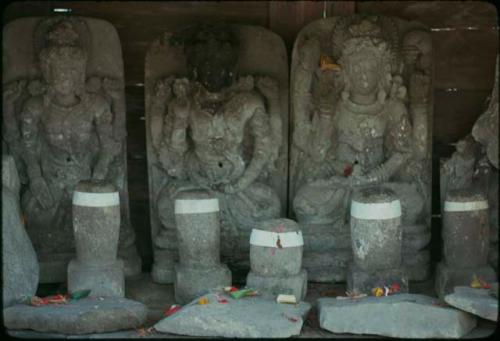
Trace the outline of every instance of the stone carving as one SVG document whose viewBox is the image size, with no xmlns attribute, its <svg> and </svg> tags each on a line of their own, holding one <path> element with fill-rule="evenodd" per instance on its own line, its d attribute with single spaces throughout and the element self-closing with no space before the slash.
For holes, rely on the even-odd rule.
<svg viewBox="0 0 500 341">
<path fill-rule="evenodd" d="M 293 210 L 304 234 L 304 263 L 310 279 L 318 281 L 345 280 L 346 266 L 352 256 L 349 228 L 349 208 L 353 191 L 369 186 L 382 186 L 395 192 L 402 205 L 403 243 L 414 247 L 404 248 L 403 263 L 410 280 L 423 280 L 429 275 L 429 250 L 423 248 L 430 242 L 430 203 L 432 88 L 431 40 L 429 32 L 420 24 L 387 17 L 357 15 L 348 17 L 334 17 L 313 22 L 301 31 L 295 43 L 292 59 L 291 91 L 292 95 L 293 137 L 290 171 L 290 199 Z M 408 243 L 415 238 L 418 243 Z"/>
<path fill-rule="evenodd" d="M 124 297 L 125 291 L 125 284 L 122 259 L 117 259 L 117 254 L 120 225 L 120 209 L 119 194 L 114 185 L 98 180 L 82 181 L 77 184 L 73 194 L 73 224 L 76 247 L 76 259 L 71 260 L 68 266 L 68 292 L 91 289 L 90 297 Z"/>
<path fill-rule="evenodd" d="M 204 292 L 216 288 L 220 289 L 231 285 L 231 273 L 225 264 L 220 264 L 220 225 L 218 200 L 201 191 L 179 193 L 175 202 L 175 221 L 177 229 L 177 238 L 179 245 L 179 262 L 175 267 L 175 279 L 174 283 L 175 299 L 177 303 L 186 304 L 198 297 Z"/>
<path fill-rule="evenodd" d="M 444 201 L 450 191 L 461 190 L 468 192 L 472 195 L 480 194 L 488 201 L 489 213 L 489 231 L 490 241 L 489 262 L 493 269 L 498 269 L 498 179 L 499 175 L 498 168 L 498 138 L 499 128 L 498 89 L 498 74 L 499 68 L 497 55 L 495 82 L 487 110 L 480 116 L 474 125 L 471 133 L 456 143 L 456 150 L 448 160 L 444 160 L 441 165 L 440 174 L 441 207 L 444 208 Z"/>
<path fill-rule="evenodd" d="M 19 196 L 20 184 L 14 160 L 11 155 L 2 155 L 2 275 L 3 307 L 7 307 L 20 301 L 25 297 L 34 296 L 38 287 L 39 273 L 39 266 L 36 254 L 32 244 L 28 236 L 23 223 L 19 203 Z"/>
<path fill-rule="evenodd" d="M 52 17 L 48 18 L 23 18 L 10 23 L 4 27 L 4 70 L 3 79 L 4 89 L 3 120 L 5 129 L 4 138 L 15 159 L 23 182 L 22 197 L 22 209 L 27 229 L 38 255 L 41 267 L 40 282 L 54 282 L 66 280 L 66 267 L 69 260 L 74 257 L 75 247 L 72 228 L 71 205 L 72 194 L 75 186 L 80 180 L 103 179 L 114 183 L 120 191 L 121 210 L 120 255 L 125 261 L 125 271 L 128 276 L 141 272 L 141 262 L 135 247 L 135 236 L 130 224 L 128 206 L 126 172 L 125 113 L 123 70 L 119 40 L 115 29 L 109 24 L 101 20 L 78 17 Z"/>
<path fill-rule="evenodd" d="M 155 257 L 152 273 L 153 280 L 159 283 L 171 283 L 173 279 L 173 266 L 177 253 L 174 218 L 174 199 L 182 192 L 190 190 L 203 190 L 219 199 L 221 211 L 221 251 L 224 262 L 248 267 L 248 238 L 251 230 L 260 221 L 280 216 L 284 211 L 286 200 L 287 120 L 287 73 L 286 50 L 281 39 L 263 27 L 216 25 L 196 25 L 174 33 L 167 33 L 153 42 L 146 59 L 146 117 L 152 229 Z"/>
<path fill-rule="evenodd" d="M 369 294 L 373 288 L 389 286 L 395 283 L 399 284 L 402 292 L 408 292 L 408 284 L 407 277 L 402 268 L 402 239 L 401 216 L 401 204 L 394 192 L 383 188 L 364 188 L 354 193 L 351 205 L 350 229 L 352 238 L 353 262 L 348 266 L 347 285 L 349 291 Z"/>
<path fill-rule="evenodd" d="M 274 219 L 261 223 L 258 229 L 253 229 L 250 239 L 250 253 L 251 269 L 247 276 L 246 286 L 257 289 L 260 293 L 276 297 L 281 294 L 291 294 L 295 296 L 298 301 L 305 299 L 307 291 L 307 273 L 302 267 L 303 241 L 302 235 L 297 223 L 289 219 L 280 218 L 282 219 Z"/>
</svg>

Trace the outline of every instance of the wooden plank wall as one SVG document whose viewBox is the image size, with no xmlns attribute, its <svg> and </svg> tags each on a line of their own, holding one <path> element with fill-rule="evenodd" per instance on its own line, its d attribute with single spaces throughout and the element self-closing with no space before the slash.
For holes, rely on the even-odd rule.
<svg viewBox="0 0 500 341">
<path fill-rule="evenodd" d="M 3 11 L 4 24 L 19 17 L 53 15 L 53 8 L 70 8 L 73 15 L 89 16 L 106 20 L 115 26 L 121 39 L 126 79 L 128 145 L 129 189 L 132 221 L 136 230 L 138 247 L 144 263 L 144 270 L 148 271 L 152 262 L 152 255 L 149 220 L 144 114 L 144 60 L 146 51 L 151 41 L 161 33 L 188 24 L 203 21 L 223 21 L 264 26 L 281 36 L 284 40 L 290 57 L 294 40 L 300 29 L 309 23 L 324 16 L 347 15 L 355 13 L 372 13 L 397 16 L 404 19 L 420 21 L 431 28 L 434 42 L 436 71 L 435 75 L 434 142 L 434 156 L 436 160 L 451 153 L 450 144 L 468 133 L 476 119 L 482 112 L 493 85 L 495 57 L 498 51 L 498 22 L 496 9 L 492 4 L 478 1 L 443 2 L 391 1 L 219 1 L 150 1 L 24 1 L 9 4 Z"/>
</svg>

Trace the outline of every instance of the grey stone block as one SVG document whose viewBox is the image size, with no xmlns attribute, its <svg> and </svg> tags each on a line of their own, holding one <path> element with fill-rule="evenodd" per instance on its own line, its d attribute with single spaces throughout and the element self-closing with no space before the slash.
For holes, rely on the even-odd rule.
<svg viewBox="0 0 500 341">
<path fill-rule="evenodd" d="M 82 334 L 101 333 L 129 329 L 138 328 L 144 324 L 147 314 L 147 308 L 141 303 L 121 298 L 110 297 L 101 299 L 95 298 L 87 298 L 56 306 L 50 305 L 35 307 L 27 305 L 17 305 L 4 309 L 4 324 L 7 329 L 21 329 L 33 330 L 41 332 L 68 334 Z"/>
<path fill-rule="evenodd" d="M 256 289 L 260 292 L 269 294 L 275 297 L 280 294 L 293 294 L 298 300 L 302 300 L 305 298 L 307 291 L 307 273 L 305 270 L 301 270 L 299 274 L 282 276 L 263 276 L 252 271 L 249 272 L 247 277 L 246 286 L 251 288 Z"/>
<path fill-rule="evenodd" d="M 436 271 L 435 290 L 439 298 L 443 298 L 448 294 L 453 292 L 454 287 L 459 286 L 469 286 L 473 278 L 474 274 L 479 277 L 490 283 L 497 281 L 495 271 L 490 266 L 466 268 L 453 268 L 446 265 L 446 264 L 442 262 L 437 265 Z"/>
<path fill-rule="evenodd" d="M 68 266 L 68 288 L 70 292 L 73 292 L 81 290 L 91 290 L 90 296 L 94 297 L 98 297 L 102 296 L 107 297 L 124 297 L 125 293 L 125 280 L 122 260 L 117 260 L 113 262 L 103 263 L 83 263 L 73 259 Z"/>
<path fill-rule="evenodd" d="M 227 304 L 219 303 L 214 294 L 208 294 L 204 296 L 210 301 L 205 305 L 199 305 L 195 301 L 174 314 L 158 322 L 154 327 L 158 332 L 195 336 L 231 337 L 236 338 L 285 338 L 300 334 L 305 317 L 312 306 L 306 302 L 301 302 L 297 305 L 276 303 L 276 300 L 269 300 L 259 297 L 247 297 L 239 299 L 233 299 L 227 296 Z"/>
<path fill-rule="evenodd" d="M 475 327 L 477 322 L 475 317 L 467 313 L 451 308 L 437 306 L 438 300 L 427 296 L 414 294 L 400 294 L 386 297 L 369 297 L 353 300 L 340 300 L 333 298 L 319 298 L 318 305 L 320 327 L 334 333 L 368 334 L 402 338 L 456 338 L 463 337 Z"/>
<path fill-rule="evenodd" d="M 307 271 L 309 281 L 318 282 L 345 281 L 346 277 L 347 266 L 352 259 L 352 250 L 347 250 L 334 250 L 328 253 L 314 252 L 305 252 L 303 258 L 303 266 Z"/>
<path fill-rule="evenodd" d="M 409 233 L 403 235 L 402 250 L 409 252 L 412 251 L 416 252 L 426 247 L 429 243 L 431 239 L 431 231 L 427 231 L 422 233 Z"/>
<path fill-rule="evenodd" d="M 176 263 L 175 270 L 174 289 L 176 302 L 180 304 L 186 304 L 201 294 L 212 289 L 219 288 L 231 285 L 231 273 L 227 266 L 223 264 L 215 267 L 207 268 L 195 268 L 183 267 Z"/>
<path fill-rule="evenodd" d="M 389 286 L 395 282 L 399 284 L 402 293 L 408 292 L 408 279 L 402 268 L 389 269 L 383 270 L 375 270 L 370 272 L 361 269 L 354 263 L 349 265 L 347 273 L 347 288 L 352 291 L 353 290 L 363 293 L 369 294 L 373 288 L 378 287 Z"/>
<path fill-rule="evenodd" d="M 478 289 L 462 286 L 460 287 L 455 287 L 453 293 L 445 296 L 444 300 L 450 305 L 459 309 L 492 321 L 498 321 L 498 298 L 492 296 L 489 289 Z"/>
</svg>

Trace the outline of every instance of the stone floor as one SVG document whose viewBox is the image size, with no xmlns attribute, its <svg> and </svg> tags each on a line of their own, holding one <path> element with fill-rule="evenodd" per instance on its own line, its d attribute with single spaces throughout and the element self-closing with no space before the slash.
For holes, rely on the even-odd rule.
<svg viewBox="0 0 500 341">
<path fill-rule="evenodd" d="M 132 330 L 101 334 L 79 335 L 67 335 L 47 333 L 42 333 L 30 331 L 7 331 L 10 336 L 21 338 L 34 338 L 65 339 L 86 338 L 90 339 L 99 338 L 194 338 L 191 337 L 160 333 L 151 330 L 150 327 L 162 318 L 163 312 L 174 302 L 172 285 L 160 285 L 152 283 L 146 273 L 135 279 L 127 281 L 126 290 L 126 297 L 145 303 L 150 309 L 148 320 L 143 328 L 138 330 Z M 335 334 L 319 328 L 319 323 L 316 316 L 315 302 L 318 298 L 332 296 L 343 295 L 345 290 L 345 284 L 309 283 L 308 292 L 307 296 L 305 300 L 314 306 L 304 324 L 301 334 L 296 338 L 379 338 L 381 337 L 367 335 L 363 336 L 351 334 Z M 478 326 L 464 338 L 480 338 L 487 337 L 494 333 L 497 323 L 478 318 Z M 433 282 L 431 280 L 419 283 L 411 283 L 410 292 L 434 296 Z"/>
</svg>

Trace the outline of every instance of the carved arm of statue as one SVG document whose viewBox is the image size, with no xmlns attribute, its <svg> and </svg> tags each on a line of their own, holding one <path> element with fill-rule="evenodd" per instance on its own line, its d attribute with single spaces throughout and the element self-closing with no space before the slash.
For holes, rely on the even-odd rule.
<svg viewBox="0 0 500 341">
<path fill-rule="evenodd" d="M 254 138 L 254 147 L 252 159 L 242 176 L 235 184 L 228 184 L 224 186 L 224 192 L 229 193 L 235 193 L 245 189 L 255 181 L 262 171 L 267 162 L 269 161 L 271 144 L 271 135 L 269 118 L 265 111 L 263 104 L 257 105 L 249 122 L 251 131 Z"/>
<path fill-rule="evenodd" d="M 276 168 L 275 162 L 278 158 L 282 142 L 282 124 L 280 112 L 280 108 L 279 87 L 277 82 L 270 77 L 265 76 L 263 77 L 257 77 L 256 84 L 257 87 L 267 100 L 267 104 L 269 116 L 269 120 L 271 131 L 272 142 L 270 146 L 271 149 L 270 154 L 270 159 L 268 164 L 270 170 L 275 170 Z"/>
<path fill-rule="evenodd" d="M 120 151 L 120 141 L 115 140 L 113 130 L 113 115 L 110 109 L 110 105 L 101 97 L 97 97 L 99 110 L 94 118 L 97 132 L 100 144 L 100 148 L 98 158 L 93 170 L 92 175 L 92 179 L 105 179 L 108 173 L 110 163 L 111 163 L 114 158 Z M 102 101 L 102 103 L 98 102 Z"/>
<path fill-rule="evenodd" d="M 16 118 L 15 105 L 19 98 L 21 97 L 26 86 L 26 80 L 22 80 L 20 81 L 15 81 L 8 84 L 4 87 L 3 94 L 3 137 L 9 148 L 19 170 L 19 176 L 22 182 L 25 182 L 24 172 L 21 171 L 22 163 L 20 162 L 23 154 L 22 150 L 21 135 L 19 128 L 18 119 Z"/>
<path fill-rule="evenodd" d="M 42 208 L 47 209 L 53 206 L 54 201 L 46 182 L 42 176 L 40 162 L 40 150 L 39 125 L 40 117 L 42 113 L 42 97 L 32 97 L 26 103 L 21 114 L 21 127 L 23 146 L 24 151 L 23 156 L 27 169 L 30 190 Z"/>
<path fill-rule="evenodd" d="M 156 117 L 154 123 L 152 120 L 151 124 L 157 124 L 162 128 L 161 133 L 155 132 L 157 141 L 157 148 L 160 162 L 169 175 L 177 177 L 185 177 L 183 170 L 183 162 L 185 153 L 188 149 L 187 136 L 187 130 L 189 123 L 189 115 L 190 109 L 187 95 L 189 84 L 187 79 L 183 78 L 175 80 L 173 87 L 174 93 L 176 97 L 169 103 L 166 115 L 160 114 L 165 112 L 165 104 L 161 105 L 161 103 L 165 103 L 170 97 L 170 88 L 168 85 L 170 81 L 169 79 L 158 85 L 156 99 L 153 108 L 153 117 Z M 158 128 L 151 126 L 152 131 Z M 159 117 L 164 118 L 162 123 Z"/>
</svg>

